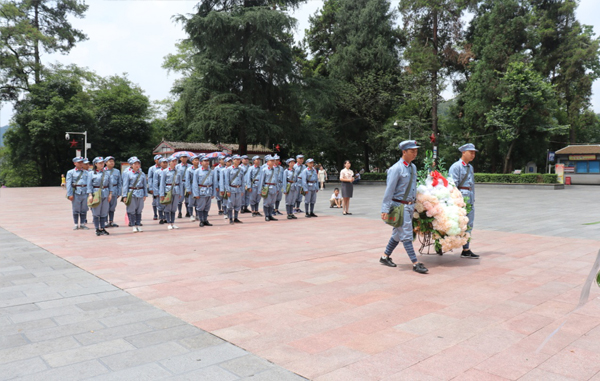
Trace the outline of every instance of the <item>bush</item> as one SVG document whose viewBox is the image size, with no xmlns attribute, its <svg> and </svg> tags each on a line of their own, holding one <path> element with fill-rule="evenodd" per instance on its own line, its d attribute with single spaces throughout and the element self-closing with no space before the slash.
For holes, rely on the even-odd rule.
<svg viewBox="0 0 600 381">
<path fill-rule="evenodd" d="M 475 173 L 475 183 L 494 183 L 535 184 L 539 183 L 552 184 L 557 184 L 557 175 L 553 174 L 539 174 L 535 173 L 521 174 L 501 174 L 479 173 Z M 365 173 L 360 177 L 365 181 L 386 181 L 387 173 Z"/>
<path fill-rule="evenodd" d="M 521 174 L 497 174 L 475 173 L 475 183 L 496 183 L 535 184 L 540 183 L 553 184 L 557 183 L 557 176 L 554 174 L 539 174 L 535 173 Z"/>
<path fill-rule="evenodd" d="M 361 180 L 366 181 L 385 181 L 387 177 L 387 173 L 378 173 L 368 172 L 370 173 L 365 173 L 361 175 Z"/>
</svg>

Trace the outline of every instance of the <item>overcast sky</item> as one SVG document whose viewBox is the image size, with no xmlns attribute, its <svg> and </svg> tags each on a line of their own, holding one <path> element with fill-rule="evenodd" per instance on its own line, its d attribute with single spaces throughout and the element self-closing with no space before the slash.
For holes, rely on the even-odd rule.
<svg viewBox="0 0 600 381">
<path fill-rule="evenodd" d="M 89 8 L 84 19 L 73 19 L 74 26 L 86 33 L 89 39 L 77 45 L 69 55 L 44 55 L 43 63 L 58 62 L 66 64 L 73 63 L 91 70 L 102 76 L 127 73 L 131 81 L 139 85 L 153 101 L 167 98 L 175 76 L 161 68 L 163 57 L 167 54 L 174 52 L 174 43 L 186 37 L 180 25 L 172 21 L 172 15 L 193 13 L 197 0 L 127 1 L 87 0 Z M 578 18 L 583 24 L 592 25 L 597 34 L 600 30 L 600 0 L 581 0 L 577 13 Z M 298 22 L 295 39 L 301 39 L 308 24 L 308 17 L 316 12 L 322 5 L 322 0 L 309 0 L 293 13 Z M 2 104 L 0 111 L 0 126 L 6 125 L 12 116 L 12 107 L 8 104 Z M 600 81 L 595 81 L 594 86 L 593 109 L 600 114 Z M 452 93 L 446 92 L 445 97 L 451 97 Z"/>
</svg>

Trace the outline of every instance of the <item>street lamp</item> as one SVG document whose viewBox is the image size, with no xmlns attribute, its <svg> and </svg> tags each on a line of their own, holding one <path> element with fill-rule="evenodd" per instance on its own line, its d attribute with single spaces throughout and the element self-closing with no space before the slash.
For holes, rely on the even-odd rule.
<svg viewBox="0 0 600 381">
<path fill-rule="evenodd" d="M 412 140 L 412 120 L 409 120 L 408 122 L 409 136 L 409 140 Z M 397 128 L 398 126 L 398 121 L 395 121 L 393 125 Z"/>
<path fill-rule="evenodd" d="M 66 132 L 65 137 L 66 141 L 70 139 L 70 134 L 73 134 L 84 135 L 84 157 L 87 158 L 87 149 L 91 149 L 91 143 L 88 144 L 87 141 L 87 131 L 83 131 L 85 132 Z"/>
</svg>

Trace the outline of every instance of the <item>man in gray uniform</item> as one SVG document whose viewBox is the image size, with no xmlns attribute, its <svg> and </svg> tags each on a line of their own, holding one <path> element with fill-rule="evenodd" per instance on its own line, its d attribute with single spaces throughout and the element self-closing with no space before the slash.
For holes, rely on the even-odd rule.
<svg viewBox="0 0 600 381">
<path fill-rule="evenodd" d="M 213 226 L 208 220 L 208 215 L 211 205 L 211 199 L 215 197 L 216 172 L 210 168 L 210 162 L 208 158 L 202 156 L 201 160 L 202 166 L 194 172 L 194 176 L 193 180 L 192 189 L 193 196 L 197 200 L 196 205 L 196 209 L 200 227 L 209 226 Z"/>
<path fill-rule="evenodd" d="M 467 216 L 469 220 L 467 233 L 471 234 L 473 228 L 475 207 L 475 190 L 474 171 L 472 165 L 470 164 L 475 158 L 477 151 L 471 142 L 460 147 L 459 150 L 462 153 L 461 158 L 450 167 L 449 173 L 458 189 L 461 191 L 466 203 L 471 205 L 471 210 Z M 479 255 L 475 254 L 469 249 L 470 243 L 470 239 L 463 247 L 461 255 L 462 258 L 478 259 Z"/>
<path fill-rule="evenodd" d="M 239 223 L 243 223 L 237 218 L 242 205 L 242 191 L 244 187 L 244 170 L 240 167 L 241 159 L 240 155 L 234 155 L 232 158 L 233 164 L 226 169 L 222 174 L 222 183 L 224 191 L 227 195 L 227 213 L 230 223 L 230 224 Z"/>
<path fill-rule="evenodd" d="M 283 186 L 284 186 L 282 177 L 283 175 L 284 168 L 282 167 L 280 158 L 276 153 L 273 157 L 275 161 L 274 167 L 278 170 L 277 171 L 276 175 L 279 183 L 279 191 L 275 202 L 274 215 L 282 215 L 284 214 L 279 211 L 279 208 L 281 201 L 283 197 Z"/>
<path fill-rule="evenodd" d="M 114 223 L 114 215 L 118 201 L 118 195 L 122 187 L 122 179 L 121 172 L 115 168 L 115 158 L 111 156 L 107 156 L 105 159 L 107 175 L 109 176 L 113 189 L 113 196 L 109 204 L 109 208 L 108 217 L 109 221 L 106 227 L 120 227 Z"/>
<path fill-rule="evenodd" d="M 127 197 L 128 191 L 132 192 L 131 202 L 127 207 L 127 214 L 134 233 L 143 231 L 141 225 L 142 213 L 145 201 L 148 195 L 147 179 L 141 168 L 141 161 L 136 157 L 131 157 L 128 161 L 130 164 L 130 168 L 123 173 L 122 197 L 124 202 Z"/>
<path fill-rule="evenodd" d="M 296 156 L 296 162 L 295 167 L 297 171 L 297 181 L 302 184 L 302 172 L 306 169 L 306 165 L 302 163 L 304 163 L 304 155 L 300 154 Z M 302 202 L 303 192 L 298 192 L 296 203 L 296 208 L 293 210 L 297 213 L 301 213 L 303 212 L 300 208 L 300 206 Z"/>
<path fill-rule="evenodd" d="M 84 157 L 75 157 L 73 161 L 75 168 L 68 171 L 66 178 L 66 185 L 67 197 L 72 203 L 72 211 L 74 222 L 73 230 L 83 229 L 86 230 L 90 229 L 86 225 L 87 220 L 86 217 L 88 209 L 87 202 L 87 181 L 88 171 L 83 168 Z"/>
<path fill-rule="evenodd" d="M 151 166 L 148 170 L 148 193 L 153 196 L 152 204 L 154 216 L 153 214 L 153 220 L 158 220 L 157 209 L 159 204 L 160 204 L 157 193 L 153 190 L 154 179 L 154 175 L 156 171 L 160 168 L 159 159 L 163 156 L 159 155 L 155 155 L 154 160 L 155 164 Z"/>
<path fill-rule="evenodd" d="M 259 205 L 261 197 L 259 185 L 261 169 L 261 160 L 259 156 L 255 156 L 251 159 L 253 160 L 253 164 L 248 170 L 245 177 L 246 187 L 247 194 L 249 194 L 249 204 L 251 207 L 252 217 L 262 216 L 258 210 Z"/>
<path fill-rule="evenodd" d="M 187 177 L 185 183 L 185 195 L 186 199 L 187 213 L 190 217 L 190 221 L 194 222 L 196 219 L 194 216 L 194 212 L 196 208 L 196 203 L 197 199 L 193 197 L 192 189 L 192 185 L 194 176 L 194 172 L 199 168 L 200 159 L 200 155 L 196 155 L 191 158 L 192 165 L 189 169 L 186 174 Z"/>
<path fill-rule="evenodd" d="M 187 176 L 187 172 L 191 166 L 188 162 L 189 158 L 188 154 L 182 154 L 180 157 L 181 162 L 176 166 L 182 182 L 182 186 L 184 193 L 186 188 L 185 184 Z M 178 214 L 177 218 L 183 218 L 182 213 L 182 206 L 185 200 L 186 210 L 188 209 L 188 199 L 181 194 L 178 203 Z M 189 217 L 189 212 L 186 211 L 186 217 Z"/>
<path fill-rule="evenodd" d="M 221 179 L 221 172 L 226 168 L 225 161 L 225 155 L 218 155 L 219 165 L 214 168 L 216 178 L 215 191 L 215 196 L 217 200 L 218 211 L 218 215 L 224 215 L 223 204 L 222 191 L 220 187 Z"/>
<path fill-rule="evenodd" d="M 317 194 L 319 190 L 318 179 L 318 172 L 314 168 L 314 161 L 311 157 L 306 161 L 307 167 L 302 173 L 300 177 L 302 178 L 302 188 L 304 192 L 305 196 L 305 204 L 306 212 L 305 216 L 308 218 L 313 217 L 318 217 L 314 212 L 314 206 L 316 202 Z"/>
<path fill-rule="evenodd" d="M 248 209 L 250 198 L 250 192 L 246 192 L 246 188 L 244 185 L 244 189 L 242 193 L 242 206 L 241 213 L 250 213 L 250 210 Z M 246 177 L 246 175 L 250 167 L 249 159 L 247 155 L 241 155 L 242 161 L 240 165 L 243 168 L 244 172 L 244 180 Z"/>
<path fill-rule="evenodd" d="M 276 170 L 274 167 L 274 159 L 268 154 L 265 158 L 267 165 L 260 173 L 260 178 L 258 188 L 258 192 L 260 193 L 264 187 L 268 188 L 267 196 L 263 198 L 263 208 L 265 215 L 265 221 L 277 221 L 277 219 L 273 217 L 274 206 L 279 188 L 279 182 L 276 178 Z"/>
<path fill-rule="evenodd" d="M 416 167 L 412 162 L 417 156 L 419 147 L 414 140 L 400 142 L 399 148 L 402 152 L 402 158 L 387 171 L 387 182 L 381 209 L 381 217 L 385 222 L 391 209 L 399 206 L 404 208 L 403 223 L 400 227 L 393 228 L 392 235 L 386 247 L 384 254 L 380 259 L 380 263 L 390 267 L 397 267 L 391 258 L 391 254 L 398 244 L 401 241 L 413 264 L 413 271 L 424 274 L 429 271 L 422 263 L 418 262 L 416 256 L 413 245 L 413 223 L 414 203 L 416 199 L 417 171 Z"/>
<path fill-rule="evenodd" d="M 159 200 L 157 208 L 159 217 L 159 224 L 163 224 L 168 223 L 164 212 L 165 208 L 165 205 L 160 203 L 160 193 L 159 195 L 160 187 L 160 183 L 161 179 L 165 172 L 168 167 L 168 159 L 163 157 L 163 158 L 159 159 L 159 163 L 160 167 L 155 172 L 153 179 L 152 189 L 153 189 L 158 200 Z"/>
</svg>

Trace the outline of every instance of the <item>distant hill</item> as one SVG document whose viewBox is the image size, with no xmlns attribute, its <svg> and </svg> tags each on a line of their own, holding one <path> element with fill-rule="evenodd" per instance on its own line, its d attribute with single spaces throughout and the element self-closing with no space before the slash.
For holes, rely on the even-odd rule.
<svg viewBox="0 0 600 381">
<path fill-rule="evenodd" d="M 3 141 L 3 137 L 4 133 L 8 130 L 9 126 L 7 125 L 5 126 L 0 127 L 0 147 L 4 146 Z"/>
</svg>

